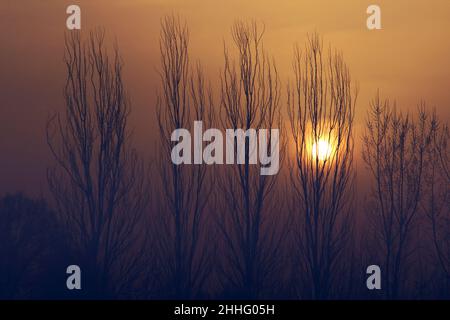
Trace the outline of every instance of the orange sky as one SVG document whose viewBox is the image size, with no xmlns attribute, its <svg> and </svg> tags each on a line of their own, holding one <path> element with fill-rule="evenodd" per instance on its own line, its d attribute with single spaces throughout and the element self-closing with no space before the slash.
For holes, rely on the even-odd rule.
<svg viewBox="0 0 450 320">
<path fill-rule="evenodd" d="M 356 135 L 360 135 L 369 101 L 379 87 L 384 96 L 395 98 L 402 109 L 415 110 L 417 102 L 422 99 L 430 106 L 436 106 L 442 122 L 450 119 L 450 0 L 381 0 L 376 2 L 382 8 L 382 31 L 369 31 L 366 27 L 366 7 L 374 2 L 362 0 L 114 0 L 95 0 L 75 1 L 55 0 L 37 1 L 0 0 L 0 192 L 23 190 L 37 194 L 46 187 L 45 171 L 50 162 L 50 156 L 45 141 L 45 122 L 49 112 L 63 108 L 62 89 L 64 81 L 63 44 L 67 5 L 79 4 L 82 11 L 82 29 L 87 31 L 94 26 L 105 26 L 110 40 L 117 38 L 125 64 L 125 80 L 133 104 L 131 122 L 139 149 L 151 152 L 153 138 L 150 129 L 154 122 L 154 94 L 157 84 L 159 21 L 164 14 L 178 13 L 187 20 L 191 33 L 191 59 L 201 59 L 212 82 L 216 82 L 223 63 L 223 40 L 228 41 L 230 28 L 236 18 L 251 18 L 266 24 L 265 47 L 276 59 L 284 85 L 290 74 L 292 48 L 295 41 L 303 45 L 307 33 L 318 31 L 324 38 L 324 42 L 343 51 L 345 59 L 350 68 L 353 79 L 358 81 L 360 90 L 357 106 Z"/>
</svg>

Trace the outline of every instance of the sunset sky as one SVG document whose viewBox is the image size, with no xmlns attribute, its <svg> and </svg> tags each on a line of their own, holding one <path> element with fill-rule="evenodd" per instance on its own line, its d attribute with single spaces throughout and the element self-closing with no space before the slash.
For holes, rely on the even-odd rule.
<svg viewBox="0 0 450 320">
<path fill-rule="evenodd" d="M 382 13 L 382 30 L 369 31 L 366 27 L 366 8 L 375 2 L 360 0 L 168 0 L 92 0 L 78 1 L 50 0 L 32 1 L 0 0 L 0 194 L 22 190 L 32 194 L 46 193 L 46 169 L 52 162 L 45 138 L 45 125 L 48 115 L 63 108 L 62 91 L 65 79 L 65 68 L 63 62 L 66 9 L 69 4 L 78 4 L 82 11 L 82 30 L 87 33 L 92 27 L 101 26 L 106 29 L 109 44 L 116 38 L 125 64 L 125 81 L 132 104 L 131 125 L 134 129 L 136 146 L 148 157 L 154 145 L 154 116 L 155 92 L 158 86 L 159 49 L 158 44 L 160 18 L 167 14 L 176 13 L 187 20 L 190 30 L 190 52 L 192 61 L 201 60 L 211 82 L 217 84 L 223 63 L 223 41 L 230 45 L 230 27 L 237 18 L 253 19 L 266 25 L 265 48 L 276 60 L 283 86 L 282 94 L 284 99 L 287 80 L 292 77 L 291 64 L 294 43 L 304 44 L 308 33 L 316 31 L 323 36 L 325 44 L 341 50 L 350 69 L 353 80 L 358 82 L 360 90 L 356 108 L 356 143 L 360 145 L 360 138 L 369 102 L 379 88 L 383 96 L 395 99 L 402 110 L 415 111 L 418 102 L 423 99 L 429 107 L 436 107 L 440 120 L 449 122 L 450 113 L 450 0 L 394 0 L 377 1 Z"/>
</svg>

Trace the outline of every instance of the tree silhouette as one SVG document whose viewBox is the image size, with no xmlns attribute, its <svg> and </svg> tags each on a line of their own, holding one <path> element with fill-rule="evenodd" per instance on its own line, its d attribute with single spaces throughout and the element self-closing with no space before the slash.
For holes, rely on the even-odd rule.
<svg viewBox="0 0 450 320">
<path fill-rule="evenodd" d="M 450 286 L 450 206 L 449 187 L 450 181 L 448 155 L 449 151 L 448 147 L 449 133 L 448 126 L 438 122 L 435 115 L 431 121 L 432 132 L 431 135 L 432 140 L 426 154 L 426 172 L 424 180 L 425 188 L 423 205 L 422 206 L 431 223 L 431 228 L 432 238 L 438 262 L 445 276 L 445 280 L 440 284 L 443 288 L 445 296 L 448 296 L 448 290 Z"/>
<path fill-rule="evenodd" d="M 67 73 L 66 84 L 64 90 L 65 106 L 64 111 L 50 118 L 47 125 L 47 142 L 58 166 L 48 171 L 48 182 L 54 199 L 58 217 L 65 227 L 70 237 L 70 243 L 78 255 L 73 263 L 80 265 L 85 276 L 87 287 L 85 291 L 88 296 L 98 298 L 118 296 L 127 290 L 141 274 L 139 261 L 141 254 L 137 239 L 145 234 L 145 230 L 139 230 L 139 223 L 148 199 L 145 173 L 142 163 L 130 145 L 130 132 L 127 125 L 129 106 L 122 78 L 122 62 L 116 45 L 112 57 L 104 45 L 104 32 L 100 30 L 91 32 L 87 41 L 82 41 L 80 32 L 70 32 L 65 39 L 65 61 Z"/>
<path fill-rule="evenodd" d="M 419 210 L 419 205 L 423 195 L 426 152 L 431 140 L 432 128 L 428 116 L 422 107 L 416 120 L 403 115 L 390 105 L 389 100 L 383 101 L 378 93 L 376 97 L 372 102 L 366 125 L 367 129 L 364 135 L 363 158 L 369 169 L 374 181 L 372 193 L 372 206 L 370 213 L 373 217 L 374 227 L 377 237 L 381 242 L 378 247 L 380 251 L 385 283 L 386 297 L 390 299 L 398 298 L 402 290 L 402 284 L 406 283 L 407 277 L 407 271 L 406 266 L 412 253 L 417 248 L 413 245 L 411 237 Z"/>
<path fill-rule="evenodd" d="M 354 112 L 357 90 L 352 87 L 349 71 L 340 53 L 331 50 L 325 55 L 320 37 L 316 34 L 309 37 L 304 52 L 296 47 L 294 53 L 293 67 L 295 82 L 288 86 L 287 98 L 288 112 L 296 157 L 291 165 L 291 184 L 293 191 L 292 205 L 291 209 L 295 226 L 296 250 L 299 254 L 299 265 L 296 269 L 300 278 L 300 295 L 316 299 L 326 299 L 330 297 L 332 288 L 337 288 L 336 280 L 345 279 L 342 256 L 352 232 L 351 210 L 352 206 L 352 189 L 354 181 L 353 156 L 354 143 L 352 135 Z"/>
<path fill-rule="evenodd" d="M 162 20 L 160 40 L 161 67 L 160 72 L 162 92 L 157 99 L 157 118 L 160 134 L 161 148 L 160 159 L 161 195 L 160 208 L 163 234 L 158 238 L 159 256 L 164 260 L 161 264 L 166 273 L 165 277 L 166 281 L 165 286 L 162 290 L 171 298 L 189 298 L 199 295 L 210 269 L 210 247 L 202 246 L 201 240 L 210 245 L 212 244 L 203 238 L 208 236 L 204 232 L 205 221 L 204 210 L 208 202 L 211 188 L 205 188 L 206 182 L 210 178 L 206 166 L 197 164 L 184 166 L 172 163 L 171 158 L 172 149 L 177 142 L 171 141 L 172 132 L 177 129 L 191 129 L 193 120 L 203 121 L 203 126 L 209 126 L 212 121 L 212 96 L 211 91 L 208 87 L 199 63 L 194 69 L 190 66 L 188 49 L 189 33 L 186 23 L 177 16 L 167 16 Z"/>
<path fill-rule="evenodd" d="M 58 276 L 57 270 L 65 270 L 62 264 L 67 254 L 63 234 L 54 220 L 54 214 L 43 200 L 33 200 L 26 197 L 22 194 L 5 195 L 0 200 L 0 254 L 2 258 L 0 262 L 0 299 L 24 299 L 61 298 L 65 289 L 64 273 Z"/>
<path fill-rule="evenodd" d="M 232 28 L 232 36 L 237 55 L 235 63 L 225 47 L 225 64 L 221 79 L 221 112 L 222 126 L 228 129 L 243 130 L 245 134 L 244 164 L 236 164 L 222 172 L 220 183 L 220 193 L 223 198 L 223 208 L 218 219 L 218 224 L 224 239 L 226 255 L 222 264 L 222 274 L 225 279 L 225 290 L 234 297 L 259 298 L 265 286 L 270 288 L 268 281 L 275 272 L 283 233 L 277 232 L 277 223 L 281 220 L 273 212 L 279 212 L 279 204 L 273 201 L 275 194 L 274 187 L 278 175 L 266 176 L 261 174 L 261 164 L 250 164 L 250 158 L 258 151 L 249 149 L 252 132 L 256 135 L 259 129 L 268 129 L 267 141 L 271 141 L 272 129 L 280 129 L 280 83 L 275 62 L 270 60 L 263 48 L 262 38 L 265 30 L 260 30 L 255 22 L 247 22 L 237 21 Z M 283 145 L 279 140 L 275 139 L 278 148 L 282 149 Z M 238 149 L 234 148 L 234 159 L 238 159 Z M 269 143 L 268 150 L 273 147 Z M 238 141 L 235 136 L 233 142 Z"/>
</svg>

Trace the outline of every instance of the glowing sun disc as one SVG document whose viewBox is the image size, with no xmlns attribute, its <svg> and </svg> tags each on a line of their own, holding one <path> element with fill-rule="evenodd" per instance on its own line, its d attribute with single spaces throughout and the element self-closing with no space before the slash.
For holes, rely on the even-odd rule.
<svg viewBox="0 0 450 320">
<path fill-rule="evenodd" d="M 324 161 L 328 159 L 331 155 L 332 151 L 332 147 L 329 142 L 323 139 L 319 139 L 318 142 L 313 144 L 312 149 L 312 155 L 313 159 L 319 158 L 317 159 L 320 161 Z"/>
</svg>

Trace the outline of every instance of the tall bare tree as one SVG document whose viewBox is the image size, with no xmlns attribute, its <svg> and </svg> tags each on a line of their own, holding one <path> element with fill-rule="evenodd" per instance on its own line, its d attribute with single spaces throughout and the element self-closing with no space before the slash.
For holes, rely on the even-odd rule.
<svg viewBox="0 0 450 320">
<path fill-rule="evenodd" d="M 167 237 L 161 237 L 159 242 L 160 256 L 169 259 L 161 263 L 166 269 L 167 291 L 170 296 L 178 298 L 191 298 L 199 294 L 209 273 L 210 264 L 209 255 L 211 247 L 205 246 L 207 234 L 205 232 L 205 217 L 204 212 L 212 189 L 210 184 L 207 189 L 206 182 L 211 178 L 207 173 L 207 166 L 198 164 L 186 165 L 179 165 L 172 163 L 171 156 L 172 148 L 178 143 L 171 140 L 172 132 L 177 129 L 191 129 L 193 121 L 202 121 L 204 126 L 209 126 L 212 121 L 212 94 L 199 63 L 194 68 L 190 66 L 188 49 L 189 33 L 187 25 L 178 17 L 172 15 L 162 19 L 160 41 L 161 67 L 160 72 L 162 91 L 157 100 L 157 120 L 159 128 L 161 145 L 160 164 L 162 199 L 166 200 L 160 207 L 162 221 L 166 231 Z"/>
<path fill-rule="evenodd" d="M 373 217 L 374 227 L 377 237 L 381 242 L 381 253 L 382 268 L 385 279 L 386 298 L 398 298 L 402 293 L 403 286 L 407 281 L 407 264 L 416 248 L 410 236 L 414 230 L 424 189 L 424 179 L 426 152 L 431 140 L 433 130 L 426 112 L 421 107 L 417 120 L 399 113 L 396 108 L 391 106 L 389 100 L 382 100 L 378 94 L 372 102 L 366 125 L 367 129 L 364 135 L 363 158 L 369 169 L 374 182 L 372 193 L 372 200 L 373 206 L 370 213 Z"/>
<path fill-rule="evenodd" d="M 242 130 L 245 136 L 244 163 L 234 165 L 230 168 L 225 169 L 221 176 L 220 191 L 223 196 L 224 211 L 220 211 L 219 226 L 225 241 L 225 260 L 222 265 L 222 274 L 226 280 L 226 292 L 248 298 L 258 298 L 269 285 L 268 281 L 276 269 L 279 248 L 283 234 L 278 232 L 276 227 L 280 212 L 279 203 L 274 203 L 276 175 L 269 176 L 261 175 L 261 164 L 250 164 L 250 158 L 257 151 L 249 149 L 252 132 L 256 134 L 259 129 L 267 129 L 269 142 L 272 138 L 272 129 L 280 129 L 280 83 L 276 66 L 264 50 L 262 40 L 264 32 L 255 22 L 247 22 L 237 21 L 232 28 L 232 36 L 237 55 L 235 61 L 225 47 L 225 64 L 221 79 L 221 112 L 222 126 L 227 129 Z M 275 138 L 278 149 L 283 149 L 282 143 Z M 238 159 L 238 148 L 234 148 L 234 159 Z M 236 135 L 233 142 L 238 140 Z M 272 149 L 269 143 L 268 150 Z"/>
<path fill-rule="evenodd" d="M 104 31 L 98 30 L 90 33 L 87 41 L 82 40 L 80 32 L 70 32 L 65 39 L 65 61 L 67 76 L 64 91 L 65 104 L 64 111 L 50 118 L 47 125 L 47 142 L 56 161 L 56 167 L 48 170 L 48 180 L 56 205 L 59 217 L 67 229 L 73 246 L 78 253 L 78 259 L 73 263 L 79 263 L 85 275 L 87 291 L 93 296 L 98 297 L 120 294 L 139 276 L 138 263 L 140 247 L 137 242 L 139 231 L 139 223 L 147 202 L 145 171 L 135 151 L 130 144 L 130 133 L 127 122 L 130 110 L 123 82 L 121 59 L 116 45 L 112 56 L 104 45 Z"/>
<path fill-rule="evenodd" d="M 431 223 L 432 238 L 437 258 L 438 263 L 445 276 L 445 280 L 440 284 L 447 293 L 450 286 L 450 196 L 450 191 L 449 187 L 450 183 L 449 160 L 448 162 L 449 152 L 448 144 L 449 138 L 449 130 L 447 125 L 437 121 L 436 117 L 433 117 L 431 121 L 432 131 L 431 136 L 432 140 L 426 154 L 426 172 L 424 180 L 425 186 L 423 209 Z"/>
<path fill-rule="evenodd" d="M 295 158 L 291 167 L 291 184 L 293 189 L 292 212 L 295 224 L 296 248 L 300 258 L 297 272 L 300 277 L 302 290 L 299 294 L 310 298 L 325 299 L 330 297 L 332 286 L 339 278 L 343 278 L 342 256 L 352 232 L 352 189 L 354 181 L 353 155 L 354 145 L 352 133 L 357 89 L 352 84 L 349 70 L 341 54 L 330 49 L 328 54 L 324 54 L 322 41 L 316 33 L 309 37 L 303 53 L 297 45 L 294 51 L 293 67 L 295 82 L 288 86 L 287 98 L 288 112 L 295 152 Z"/>
</svg>

